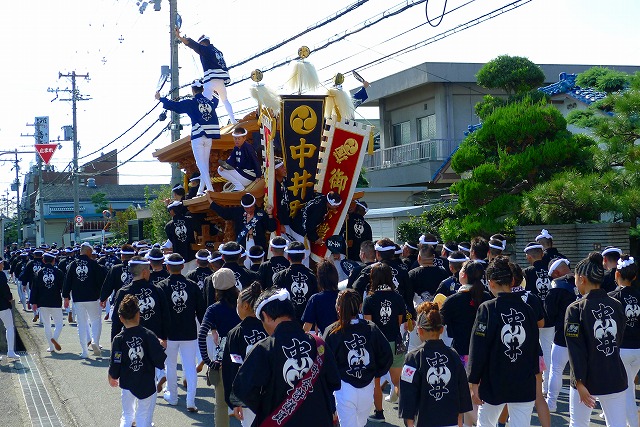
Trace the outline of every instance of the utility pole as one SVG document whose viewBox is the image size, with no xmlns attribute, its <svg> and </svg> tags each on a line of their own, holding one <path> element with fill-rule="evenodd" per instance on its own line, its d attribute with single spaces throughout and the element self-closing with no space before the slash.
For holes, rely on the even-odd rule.
<svg viewBox="0 0 640 427">
<path fill-rule="evenodd" d="M 39 230 L 40 240 L 40 244 L 45 243 L 45 227 L 44 214 L 43 189 L 42 160 L 41 156 L 36 153 L 36 157 L 38 186 L 37 190 L 38 198 Z M 49 142 L 49 116 L 45 116 L 41 117 L 37 117 L 32 125 L 27 122 L 27 126 L 32 126 L 36 129 L 34 135 L 21 133 L 21 137 L 35 137 L 35 144 L 45 144 Z"/>
<path fill-rule="evenodd" d="M 22 218 L 21 213 L 20 192 L 19 169 L 18 149 L 16 149 L 14 154 L 15 154 L 14 166 L 16 174 L 16 179 L 15 183 L 16 187 L 17 207 L 17 242 L 19 246 L 22 244 L 22 235 L 21 228 Z"/>
<path fill-rule="evenodd" d="M 177 101 L 179 98 L 179 77 L 178 54 L 178 45 L 179 41 L 175 35 L 175 31 L 177 20 L 177 0 L 169 0 L 170 10 L 170 23 L 169 27 L 170 39 L 170 61 L 171 95 L 170 99 Z M 175 112 L 171 112 L 171 143 L 180 139 L 180 118 L 179 114 Z M 182 174 L 178 163 L 172 163 L 171 166 L 172 174 L 171 172 L 171 185 L 181 181 Z"/>
<path fill-rule="evenodd" d="M 72 115 L 73 121 L 72 125 L 73 139 L 73 169 L 72 173 L 73 181 L 74 205 L 74 238 L 75 242 L 78 243 L 80 238 L 80 228 L 76 223 L 75 219 L 79 214 L 79 181 L 78 158 L 79 147 L 77 135 L 77 107 L 76 102 L 79 101 L 90 100 L 80 95 L 76 87 L 76 78 L 80 77 L 81 78 L 89 79 L 89 74 L 78 74 L 74 71 L 71 73 L 64 74 L 59 71 L 59 78 L 66 77 L 71 77 L 72 86 L 71 90 L 65 89 L 48 89 L 49 92 L 71 92 L 71 99 L 59 99 L 62 101 L 72 101 Z"/>
</svg>

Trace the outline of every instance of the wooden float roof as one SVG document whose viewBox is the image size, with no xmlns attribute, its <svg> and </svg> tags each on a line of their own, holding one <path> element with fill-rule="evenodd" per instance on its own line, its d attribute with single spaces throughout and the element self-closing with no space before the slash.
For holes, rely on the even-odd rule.
<svg viewBox="0 0 640 427">
<path fill-rule="evenodd" d="M 193 156 L 191 146 L 191 140 L 190 135 L 173 142 L 165 147 L 156 150 L 152 155 L 161 162 L 172 163 L 178 163 L 184 168 L 183 163 L 188 162 L 193 162 Z M 214 139 L 212 143 L 212 150 L 231 150 L 234 146 L 232 134 L 233 130 L 237 127 L 244 127 L 250 133 L 259 131 L 260 127 L 255 114 L 250 114 L 237 123 L 225 126 L 221 130 L 220 139 Z"/>
</svg>

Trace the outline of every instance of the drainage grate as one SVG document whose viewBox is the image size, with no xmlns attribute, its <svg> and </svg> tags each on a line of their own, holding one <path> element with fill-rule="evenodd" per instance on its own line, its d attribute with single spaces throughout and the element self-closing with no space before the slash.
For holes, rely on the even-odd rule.
<svg viewBox="0 0 640 427">
<path fill-rule="evenodd" d="M 49 394 L 44 385 L 38 368 L 32 357 L 26 352 L 18 352 L 20 359 L 14 362 L 12 371 L 18 375 L 19 380 L 28 410 L 30 419 L 33 427 L 62 427 L 63 425 L 59 418 L 51 401 Z"/>
</svg>

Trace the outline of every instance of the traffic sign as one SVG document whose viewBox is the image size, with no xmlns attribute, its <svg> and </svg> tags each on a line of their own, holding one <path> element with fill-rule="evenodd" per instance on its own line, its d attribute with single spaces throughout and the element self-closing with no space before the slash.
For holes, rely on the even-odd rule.
<svg viewBox="0 0 640 427">
<path fill-rule="evenodd" d="M 45 164 L 49 164 L 52 157 L 58 146 L 57 144 L 35 144 L 36 150 L 44 162 Z"/>
<path fill-rule="evenodd" d="M 78 227 L 82 227 L 83 225 L 83 217 L 81 215 L 77 215 L 75 218 L 75 222 Z"/>
</svg>

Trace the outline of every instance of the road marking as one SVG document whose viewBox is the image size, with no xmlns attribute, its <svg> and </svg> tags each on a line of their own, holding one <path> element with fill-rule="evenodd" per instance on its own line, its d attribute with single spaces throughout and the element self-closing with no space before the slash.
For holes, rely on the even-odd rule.
<svg viewBox="0 0 640 427">
<path fill-rule="evenodd" d="M 31 356 L 26 352 L 18 352 L 21 358 L 13 363 L 12 372 L 16 373 L 18 377 L 29 413 L 29 417 L 32 422 L 32 427 L 62 427 L 63 425 L 59 418 L 50 398 L 49 394 L 43 382 L 39 369 Z"/>
</svg>

